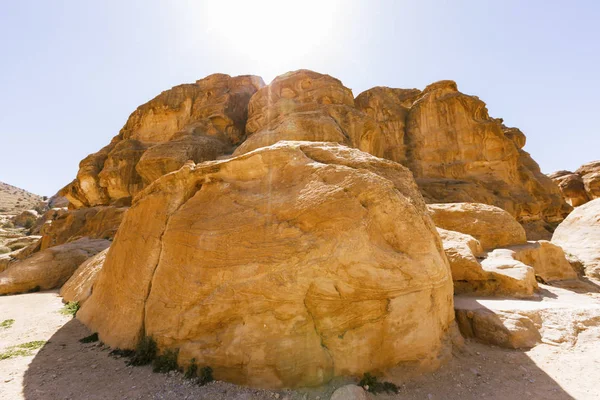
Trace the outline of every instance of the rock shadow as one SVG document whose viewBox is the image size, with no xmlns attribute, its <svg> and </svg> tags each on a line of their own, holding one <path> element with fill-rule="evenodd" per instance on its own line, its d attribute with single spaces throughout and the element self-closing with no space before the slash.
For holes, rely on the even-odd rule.
<svg viewBox="0 0 600 400">
<path fill-rule="evenodd" d="M 91 334 L 86 327 L 74 318 L 58 330 L 34 358 L 25 374 L 23 392 L 25 400 L 61 399 L 85 400 L 108 399 L 235 399 L 254 400 L 275 398 L 275 392 L 290 400 L 315 399 L 319 395 L 322 400 L 327 400 L 337 384 L 331 384 L 327 387 L 293 391 L 269 391 L 247 388 L 222 382 L 217 382 L 200 387 L 182 379 L 180 374 L 169 375 L 152 373 L 150 367 L 128 367 L 123 359 L 109 356 L 110 349 L 100 343 L 82 344 L 79 340 Z M 394 375 L 387 379 L 399 384 L 400 395 L 382 394 L 377 396 L 377 400 L 398 399 L 508 399 L 519 398 L 553 400 L 574 399 L 563 388 L 533 362 L 524 351 L 506 349 L 485 345 L 472 341 L 468 341 L 463 349 L 455 351 L 450 361 L 435 372 L 404 379 Z"/>
</svg>

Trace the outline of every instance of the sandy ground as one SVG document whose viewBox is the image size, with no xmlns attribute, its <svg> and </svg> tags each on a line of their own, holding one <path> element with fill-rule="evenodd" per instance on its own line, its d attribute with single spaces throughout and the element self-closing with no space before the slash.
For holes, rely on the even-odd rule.
<svg viewBox="0 0 600 400">
<path fill-rule="evenodd" d="M 91 333 L 78 321 L 58 313 L 63 304 L 55 291 L 0 297 L 0 320 L 15 319 L 11 328 L 0 328 L 0 352 L 11 346 L 35 340 L 47 340 L 46 346 L 31 356 L 0 360 L 0 398 L 13 400 L 28 399 L 226 399 L 252 400 L 257 399 L 328 399 L 335 388 L 349 381 L 338 380 L 323 388 L 292 391 L 275 391 L 251 389 L 222 382 L 215 382 L 203 387 L 192 384 L 177 373 L 166 375 L 152 373 L 150 367 L 127 367 L 124 360 L 109 355 L 110 350 L 98 343 L 82 344 L 78 341 Z M 468 341 L 464 349 L 455 351 L 451 361 L 436 372 L 403 382 L 393 379 L 401 385 L 399 395 L 378 395 L 376 399 L 574 399 L 600 399 L 600 327 L 582 327 L 575 345 L 569 347 L 541 344 L 528 351 L 508 350 Z"/>
</svg>

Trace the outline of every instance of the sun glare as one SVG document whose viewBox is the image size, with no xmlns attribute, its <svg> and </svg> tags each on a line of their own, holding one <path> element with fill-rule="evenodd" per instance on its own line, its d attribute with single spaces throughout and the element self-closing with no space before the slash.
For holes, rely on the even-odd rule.
<svg viewBox="0 0 600 400">
<path fill-rule="evenodd" d="M 280 68 L 300 62 L 306 65 L 308 57 L 314 57 L 331 46 L 341 28 L 336 17 L 343 2 L 336 0 L 306 0 L 299 2 L 276 0 L 231 1 L 212 1 L 204 3 L 202 14 L 206 31 L 214 40 L 222 43 L 223 51 L 232 51 L 260 65 L 267 80 L 282 72 Z"/>
</svg>

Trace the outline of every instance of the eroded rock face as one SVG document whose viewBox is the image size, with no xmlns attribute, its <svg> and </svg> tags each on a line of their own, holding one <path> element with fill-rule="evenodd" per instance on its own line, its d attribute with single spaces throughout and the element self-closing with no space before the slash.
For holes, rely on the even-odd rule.
<svg viewBox="0 0 600 400">
<path fill-rule="evenodd" d="M 576 208 L 557 228 L 552 238 L 552 243 L 561 246 L 565 251 L 579 260 L 583 265 L 585 269 L 585 274 L 600 279 L 600 199 L 596 199 Z"/>
<path fill-rule="evenodd" d="M 485 250 L 525 243 L 526 239 L 525 229 L 508 213 L 500 208 L 484 204 L 474 203 L 455 203 L 453 204 L 428 204 L 427 206 L 431 216 L 436 226 L 447 230 L 459 232 L 470 235 L 477 239 Z"/>
<path fill-rule="evenodd" d="M 570 209 L 564 202 L 556 185 L 540 171 L 538 166 L 522 148 L 525 144 L 525 137 L 520 130 L 503 126 L 502 120 L 489 117 L 485 103 L 478 98 L 460 93 L 454 81 L 440 81 L 430 85 L 421 92 L 415 89 L 404 90 L 377 87 L 362 93 L 357 97 L 356 105 L 377 120 L 386 140 L 385 156 L 409 167 L 414 175 L 426 201 L 430 203 L 475 202 L 497 206 L 507 211 L 525 226 L 530 240 L 549 239 L 553 225 L 561 221 Z"/>
<path fill-rule="evenodd" d="M 126 205 L 142 188 L 162 174 L 177 170 L 189 159 L 200 162 L 213 159 L 229 151 L 244 140 L 248 103 L 252 95 L 264 84 L 261 78 L 253 76 L 232 77 L 222 74 L 213 74 L 193 84 L 180 85 L 164 92 L 132 113 L 122 130 L 106 147 L 82 160 L 77 178 L 60 192 L 75 208 L 114 204 Z"/>
<path fill-rule="evenodd" d="M 24 260 L 11 263 L 6 270 L 0 273 L 0 294 L 8 294 L 21 293 L 36 289 L 41 290 L 47 290 L 57 288 L 67 281 L 80 264 L 90 257 L 107 248 L 110 244 L 108 240 L 83 238 L 76 241 L 51 248 L 37 253 Z"/>
<path fill-rule="evenodd" d="M 218 379 L 256 386 L 272 387 L 318 385 L 337 375 L 353 375 L 387 368 L 405 361 L 421 360 L 423 367 L 435 365 L 453 319 L 452 286 L 449 267 L 440 241 L 410 172 L 399 164 L 377 158 L 354 149 L 330 143 L 282 142 L 232 159 L 185 166 L 173 174 L 163 176 L 136 197 L 108 253 L 91 296 L 78 313 L 78 318 L 99 335 L 102 341 L 114 347 L 132 348 L 143 334 L 154 337 L 161 349 L 179 348 L 179 364 L 187 365 L 193 357 L 199 365 L 211 365 Z"/>
<path fill-rule="evenodd" d="M 249 105 L 246 129 L 249 138 L 234 152 L 237 156 L 261 147 L 268 146 L 282 140 L 301 140 L 335 142 L 357 148 L 377 156 L 383 156 L 383 136 L 374 120 L 361 111 L 354 107 L 354 100 L 351 90 L 347 88 L 338 80 L 330 76 L 306 70 L 299 70 L 279 76 L 269 85 L 259 90 L 252 98 Z"/>
<path fill-rule="evenodd" d="M 574 207 L 582 205 L 595 198 L 600 198 L 600 161 L 595 161 L 583 165 L 573 173 L 569 171 L 558 171 L 548 175 L 552 180 L 557 183 L 566 201 Z"/>
<path fill-rule="evenodd" d="M 63 299 L 64 302 L 68 302 L 77 301 L 82 306 L 92 293 L 92 289 L 98 275 L 104 263 L 108 249 L 107 248 L 83 262 L 61 288 L 60 295 Z"/>
<path fill-rule="evenodd" d="M 100 206 L 73 210 L 56 210 L 55 219 L 50 219 L 40 227 L 40 233 L 42 236 L 40 247 L 41 250 L 76 240 L 82 237 L 88 237 L 94 239 L 112 239 L 116 233 L 127 207 Z"/>
</svg>

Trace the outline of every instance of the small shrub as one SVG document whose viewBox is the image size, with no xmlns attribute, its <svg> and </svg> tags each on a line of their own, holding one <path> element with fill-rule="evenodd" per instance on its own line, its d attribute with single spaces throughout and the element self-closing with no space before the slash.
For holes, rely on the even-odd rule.
<svg viewBox="0 0 600 400">
<path fill-rule="evenodd" d="M 110 356 L 117 357 L 121 357 L 130 358 L 134 356 L 135 352 L 134 350 L 126 350 L 118 349 L 119 348 L 112 350 L 109 354 Z"/>
<path fill-rule="evenodd" d="M 188 368 L 185 372 L 184 377 L 187 379 L 192 379 L 196 377 L 197 376 L 198 366 L 197 366 L 195 358 L 193 358 L 190 363 L 189 367 Z"/>
<path fill-rule="evenodd" d="M 368 373 L 364 373 L 363 377 L 359 383 L 359 385 L 367 389 L 367 391 L 375 394 L 383 392 L 390 393 L 398 393 L 398 387 L 394 384 L 390 382 L 379 382 L 376 377 Z"/>
<path fill-rule="evenodd" d="M 152 337 L 143 337 L 138 343 L 136 347 L 135 351 L 127 365 L 138 366 L 150 364 L 156 357 L 157 353 L 157 347 L 156 343 Z"/>
<path fill-rule="evenodd" d="M 83 338 L 78 341 L 81 343 L 91 343 L 96 342 L 99 340 L 98 333 L 94 333 L 90 335 Z"/>
<path fill-rule="evenodd" d="M 152 364 L 153 368 L 153 372 L 158 373 L 167 373 L 171 371 L 175 371 L 179 369 L 177 362 L 178 354 L 178 350 L 172 350 L 168 349 L 162 354 L 158 356 L 153 360 Z"/>
<path fill-rule="evenodd" d="M 13 319 L 9 319 L 2 321 L 0 324 L 0 328 L 7 329 L 11 327 L 14 324 L 15 320 Z"/>
<path fill-rule="evenodd" d="M 211 367 L 207 366 L 202 368 L 198 376 L 199 377 L 198 384 L 201 386 L 203 386 L 210 382 L 214 381 L 213 374 L 212 376 L 213 371 Z"/>
<path fill-rule="evenodd" d="M 14 224 L 10 221 L 8 221 L 3 224 L 3 228 L 12 229 L 14 228 Z"/>
<path fill-rule="evenodd" d="M 8 247 L 4 246 L 0 246 L 0 254 L 5 254 L 11 252 L 11 249 Z"/>
<path fill-rule="evenodd" d="M 24 223 L 23 226 L 25 229 L 30 229 L 35 223 L 35 219 L 33 218 L 27 218 Z"/>
<path fill-rule="evenodd" d="M 77 301 L 71 301 L 73 302 L 68 302 L 63 308 L 60 312 L 64 315 L 70 315 L 73 317 L 75 317 L 78 310 L 79 310 L 80 306 L 79 302 Z"/>
</svg>

